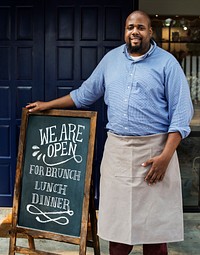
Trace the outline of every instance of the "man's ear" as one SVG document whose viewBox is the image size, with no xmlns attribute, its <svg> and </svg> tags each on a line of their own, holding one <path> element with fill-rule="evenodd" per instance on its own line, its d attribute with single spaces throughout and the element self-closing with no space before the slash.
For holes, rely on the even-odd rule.
<svg viewBox="0 0 200 255">
<path fill-rule="evenodd" d="M 151 36 L 152 38 L 153 32 L 153 30 L 151 26 L 149 29 L 150 38 Z"/>
</svg>

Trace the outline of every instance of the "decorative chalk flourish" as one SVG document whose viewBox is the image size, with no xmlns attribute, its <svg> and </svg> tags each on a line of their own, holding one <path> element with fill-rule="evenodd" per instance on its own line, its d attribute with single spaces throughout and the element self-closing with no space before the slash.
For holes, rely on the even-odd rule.
<svg viewBox="0 0 200 255">
<path fill-rule="evenodd" d="M 75 213 L 71 210 L 66 211 L 52 212 L 43 212 L 37 207 L 33 205 L 29 204 L 27 206 L 27 210 L 30 214 L 37 215 L 36 218 L 37 221 L 41 223 L 47 223 L 52 222 L 56 223 L 60 225 L 67 225 L 69 223 L 69 219 L 67 217 L 63 216 L 58 216 L 60 217 L 53 218 L 47 215 L 51 215 L 68 214 L 70 216 L 71 216 Z M 44 220 L 42 219 L 41 218 L 42 215 L 44 218 Z M 46 217 L 46 221 L 45 219 Z"/>
</svg>

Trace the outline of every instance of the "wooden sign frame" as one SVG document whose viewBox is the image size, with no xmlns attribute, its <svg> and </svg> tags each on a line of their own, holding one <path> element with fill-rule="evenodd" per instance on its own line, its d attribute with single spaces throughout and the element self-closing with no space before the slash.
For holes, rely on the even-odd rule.
<svg viewBox="0 0 200 255">
<path fill-rule="evenodd" d="M 34 242 L 34 238 L 41 238 L 51 240 L 79 245 L 79 255 L 85 255 L 87 246 L 94 247 L 94 255 L 100 255 L 99 240 L 97 234 L 97 229 L 96 224 L 97 222 L 94 204 L 94 199 L 92 185 L 92 171 L 94 148 L 95 141 L 96 123 L 97 113 L 92 111 L 64 110 L 53 110 L 35 113 L 30 113 L 27 109 L 23 108 L 22 111 L 22 118 L 20 130 L 20 136 L 18 150 L 18 155 L 16 171 L 16 178 L 15 183 L 13 204 L 12 213 L 12 227 L 10 233 L 10 241 L 9 254 L 13 255 L 17 253 L 24 254 L 35 254 L 52 255 L 56 253 L 36 250 Z M 32 228 L 21 226 L 18 224 L 21 193 L 22 186 L 23 168 L 25 157 L 28 121 L 31 116 L 52 116 L 61 117 L 84 118 L 90 119 L 90 126 L 86 167 L 84 189 L 84 193 L 82 209 L 82 214 L 80 230 L 80 236 L 73 236 Z M 17 234 L 27 235 L 29 248 L 22 247 L 16 245 Z M 89 231 L 92 233 L 89 239 Z"/>
</svg>

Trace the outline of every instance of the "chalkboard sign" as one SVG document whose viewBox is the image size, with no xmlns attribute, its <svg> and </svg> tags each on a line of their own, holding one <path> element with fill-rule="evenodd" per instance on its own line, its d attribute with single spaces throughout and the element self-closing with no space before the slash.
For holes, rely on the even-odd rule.
<svg viewBox="0 0 200 255">
<path fill-rule="evenodd" d="M 13 227 L 19 230 L 23 229 L 26 233 L 30 230 L 42 233 L 44 237 L 52 237 L 48 233 L 70 237 L 77 243 L 76 238 L 80 239 L 86 230 L 84 225 L 87 225 L 92 167 L 96 122 L 96 112 L 82 111 L 54 110 L 41 113 L 31 113 L 27 110 L 23 108 L 22 123 L 20 134 L 20 140 L 18 156 L 13 214 L 17 217 L 13 219 Z"/>
</svg>

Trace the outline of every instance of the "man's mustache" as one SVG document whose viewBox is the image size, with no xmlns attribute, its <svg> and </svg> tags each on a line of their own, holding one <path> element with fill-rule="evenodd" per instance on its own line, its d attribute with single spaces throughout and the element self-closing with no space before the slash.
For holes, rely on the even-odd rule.
<svg viewBox="0 0 200 255">
<path fill-rule="evenodd" d="M 132 36 L 128 38 L 130 39 L 129 40 L 137 39 L 141 40 L 143 39 L 139 36 Z"/>
</svg>

